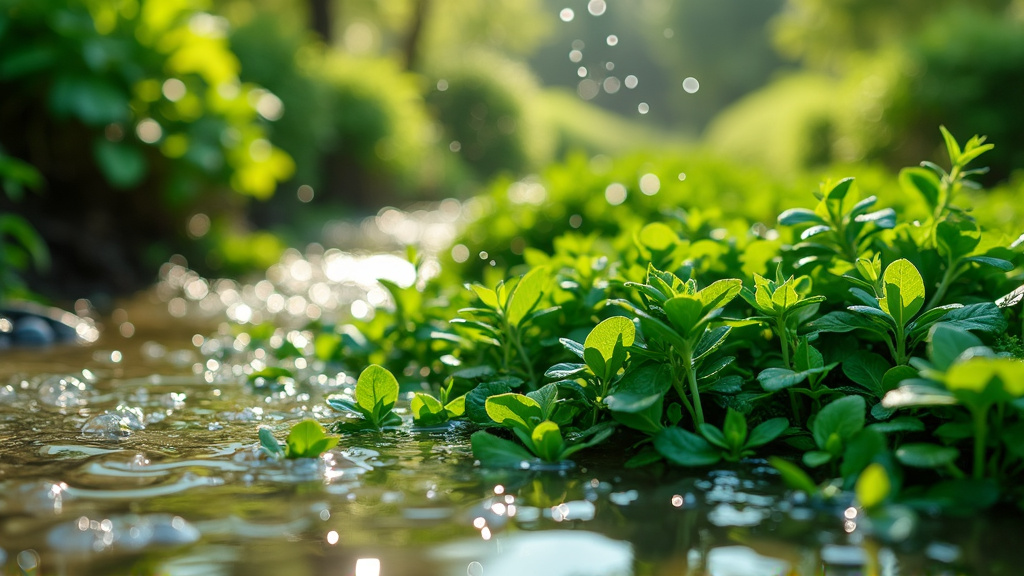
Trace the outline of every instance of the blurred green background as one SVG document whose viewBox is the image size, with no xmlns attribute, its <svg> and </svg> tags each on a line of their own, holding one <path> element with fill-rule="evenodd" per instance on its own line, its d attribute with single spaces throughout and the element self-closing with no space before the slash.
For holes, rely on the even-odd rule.
<svg viewBox="0 0 1024 576">
<path fill-rule="evenodd" d="M 748 195 L 781 189 L 757 216 L 770 219 L 788 190 L 805 191 L 822 174 L 869 173 L 941 158 L 940 123 L 962 139 L 981 133 L 996 145 L 986 183 L 1011 200 L 1022 184 L 1012 171 L 1024 166 L 1024 0 L 302 0 L 0 0 L 0 282 L 0 299 L 37 293 L 54 299 L 89 297 L 100 300 L 147 286 L 170 254 L 183 253 L 194 267 L 209 274 L 237 274 L 275 262 L 284 246 L 320 241 L 325 221 L 374 213 L 381 205 L 505 193 L 510 183 L 537 173 L 555 179 L 562 211 L 605 189 L 585 182 L 613 158 L 647 172 L 652 162 L 714 175 L 703 195 L 728 213 L 734 181 Z"/>
</svg>

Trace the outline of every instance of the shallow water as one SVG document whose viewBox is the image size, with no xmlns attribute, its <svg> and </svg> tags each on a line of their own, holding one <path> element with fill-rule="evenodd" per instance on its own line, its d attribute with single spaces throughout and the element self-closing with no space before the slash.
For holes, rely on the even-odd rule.
<svg viewBox="0 0 1024 576">
<path fill-rule="evenodd" d="M 266 279 L 249 286 L 203 280 L 180 265 L 166 267 L 164 283 L 102 319 L 103 334 L 93 345 L 2 351 L 0 366 L 0 547 L 6 572 L 72 575 L 489 575 L 803 575 L 1018 574 L 1024 555 L 1016 543 L 1022 533 L 1019 515 L 989 515 L 968 520 L 924 519 L 896 543 L 873 539 L 848 497 L 817 503 L 786 490 L 772 469 L 757 461 L 715 471 L 670 469 L 623 470 L 619 465 L 628 446 L 613 447 L 608 455 L 581 453 L 574 469 L 562 471 L 509 471 L 481 469 L 471 457 L 468 427 L 344 436 L 339 446 L 317 461 L 270 461 L 258 451 L 257 428 L 268 425 L 282 440 L 291 425 L 310 416 L 327 425 L 338 418 L 323 399 L 354 384 L 352 377 L 313 363 L 294 365 L 296 382 L 275 390 L 247 383 L 246 372 L 261 365 L 260 357 L 219 323 L 227 316 L 260 314 L 277 319 L 304 293 L 296 312 L 325 314 L 372 298 L 373 284 L 358 272 L 360 262 L 380 267 L 382 261 L 330 252 L 287 256 L 280 268 L 299 270 L 302 281 L 271 271 Z M 344 262 L 344 275 L 331 279 L 332 269 L 332 262 Z M 317 296 L 314 286 L 329 281 L 331 294 Z M 273 294 L 280 294 L 281 310 L 266 309 Z"/>
</svg>

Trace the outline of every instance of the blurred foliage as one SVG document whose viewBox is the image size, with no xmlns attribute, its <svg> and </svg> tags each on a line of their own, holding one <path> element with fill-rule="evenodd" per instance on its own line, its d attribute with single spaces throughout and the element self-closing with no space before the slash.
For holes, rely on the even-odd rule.
<svg viewBox="0 0 1024 576">
<path fill-rule="evenodd" d="M 550 159 L 550 134 L 533 113 L 531 102 L 538 90 L 535 80 L 527 68 L 510 61 L 477 55 L 438 72 L 437 89 L 429 93 L 428 102 L 443 128 L 443 140 L 468 163 L 469 167 L 482 181 L 491 178 L 504 171 L 521 174 Z"/>
<path fill-rule="evenodd" d="M 21 274 L 30 264 L 42 270 L 49 267 L 49 253 L 45 243 L 34 228 L 23 218 L 16 214 L 0 213 L 0 305 L 13 297 L 24 298 L 32 296 L 27 289 Z M 38 189 L 42 183 L 42 177 L 35 168 L 24 162 L 6 155 L 0 147 L 0 187 L 11 201 L 19 201 L 27 189 Z"/>
</svg>

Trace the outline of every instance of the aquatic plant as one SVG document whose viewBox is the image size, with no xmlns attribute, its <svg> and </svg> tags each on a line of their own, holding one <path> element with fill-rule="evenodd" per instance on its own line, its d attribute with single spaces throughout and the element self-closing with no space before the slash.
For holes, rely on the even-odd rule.
<svg viewBox="0 0 1024 576">
<path fill-rule="evenodd" d="M 398 398 L 399 384 L 390 371 L 378 365 L 370 365 L 361 372 L 356 384 L 354 401 L 334 395 L 326 400 L 329 405 L 339 411 L 358 416 L 357 419 L 337 422 L 334 426 L 335 431 L 354 430 L 377 430 L 400 425 L 402 421 L 401 417 L 392 410 Z"/>
<path fill-rule="evenodd" d="M 284 448 L 279 444 L 268 427 L 260 427 L 258 433 L 262 451 L 274 458 L 298 459 L 303 458 L 317 458 L 338 444 L 339 438 L 326 436 L 324 428 L 317 422 L 311 419 L 306 419 L 294 425 L 287 436 Z"/>
</svg>

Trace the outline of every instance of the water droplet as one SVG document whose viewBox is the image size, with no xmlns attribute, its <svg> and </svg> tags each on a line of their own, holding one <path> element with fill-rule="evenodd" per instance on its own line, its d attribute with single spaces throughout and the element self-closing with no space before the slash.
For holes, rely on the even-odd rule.
<svg viewBox="0 0 1024 576">
<path fill-rule="evenodd" d="M 581 78 L 585 78 L 588 74 L 588 69 L 584 66 L 580 66 L 577 71 L 577 75 Z"/>
<path fill-rule="evenodd" d="M 575 15 L 573 10 L 570 8 L 563 8 L 559 14 L 559 18 L 564 22 L 571 22 L 574 18 Z"/>
<path fill-rule="evenodd" d="M 649 111 L 649 106 L 646 102 L 642 102 L 638 104 L 638 112 L 643 115 L 647 114 Z"/>
<path fill-rule="evenodd" d="M 615 66 L 614 62 L 609 61 L 605 63 L 605 69 L 609 71 L 610 71 L 614 70 Z"/>
<path fill-rule="evenodd" d="M 617 93 L 620 89 L 621 83 L 618 78 L 613 76 L 609 76 L 603 81 L 602 86 L 605 92 L 609 94 L 613 94 Z"/>
<path fill-rule="evenodd" d="M 467 576 L 484 576 L 484 569 L 481 563 L 476 561 L 472 561 L 474 562 L 470 562 L 467 568 Z"/>
<path fill-rule="evenodd" d="M 570 51 L 569 56 L 570 62 L 577 63 L 581 61 L 583 57 L 582 51 L 574 49 Z"/>
<path fill-rule="evenodd" d="M 696 93 L 699 89 L 699 84 L 698 80 L 693 77 L 687 77 L 682 83 L 683 88 L 686 92 L 691 94 Z"/>
<path fill-rule="evenodd" d="M 627 189 L 621 183 L 612 183 L 605 189 L 605 198 L 608 203 L 614 206 L 622 204 L 626 200 L 627 194 Z"/>
<path fill-rule="evenodd" d="M 638 78 L 634 75 L 628 75 L 624 80 L 624 84 L 626 88 L 630 89 L 634 89 L 638 84 Z"/>
<path fill-rule="evenodd" d="M 104 440 L 118 440 L 129 436 L 131 430 L 126 422 L 120 415 L 114 414 L 103 414 L 94 417 L 87 421 L 81 428 L 81 433 L 84 435 L 94 436 Z"/>
<path fill-rule="evenodd" d="M 650 196 L 657 194 L 660 189 L 660 180 L 656 174 L 648 173 L 641 176 L 639 183 L 641 191 L 644 194 Z"/>
<path fill-rule="evenodd" d="M 597 96 L 600 90 L 599 84 L 595 81 L 591 79 L 585 79 L 578 83 L 577 92 L 580 97 L 585 100 L 591 100 Z"/>
<path fill-rule="evenodd" d="M 589 0 L 587 8 L 589 13 L 594 16 L 600 16 L 604 14 L 607 8 L 606 0 Z"/>
<path fill-rule="evenodd" d="M 607 36 L 606 41 L 607 45 L 610 46 L 616 46 L 618 43 L 618 38 L 615 34 Z"/>
</svg>

